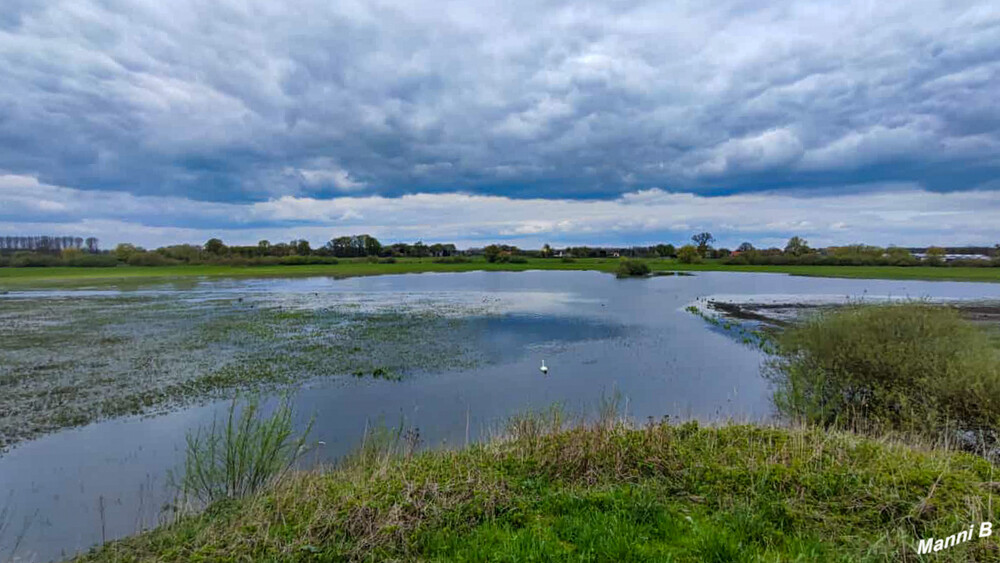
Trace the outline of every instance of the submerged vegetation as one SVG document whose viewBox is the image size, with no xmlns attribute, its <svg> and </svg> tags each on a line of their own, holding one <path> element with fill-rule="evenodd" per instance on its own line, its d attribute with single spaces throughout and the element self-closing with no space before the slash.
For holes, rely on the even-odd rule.
<svg viewBox="0 0 1000 563">
<path fill-rule="evenodd" d="M 876 305 L 853 305 L 816 315 L 776 335 L 778 356 L 771 362 L 770 374 L 779 386 L 774 398 L 780 411 L 792 418 L 829 427 L 936 434 L 955 431 L 995 444 L 1000 423 L 1000 353 L 984 329 L 962 319 L 955 309 L 919 302 Z"/>
<path fill-rule="evenodd" d="M 994 467 L 984 459 L 968 454 L 916 447 L 819 429 L 784 429 L 737 425 L 717 428 L 652 421 L 640 428 L 615 421 L 565 427 L 559 416 L 519 417 L 503 437 L 456 451 L 413 452 L 413 434 L 385 433 L 335 469 L 292 473 L 257 494 L 217 505 L 154 531 L 103 546 L 80 558 L 84 561 L 286 560 L 644 561 L 883 561 L 915 558 L 918 538 L 948 536 L 974 522 L 997 520 L 996 508 L 990 501 Z M 943 561 L 998 560 L 998 550 L 991 538 L 969 542 L 934 555 Z"/>
</svg>

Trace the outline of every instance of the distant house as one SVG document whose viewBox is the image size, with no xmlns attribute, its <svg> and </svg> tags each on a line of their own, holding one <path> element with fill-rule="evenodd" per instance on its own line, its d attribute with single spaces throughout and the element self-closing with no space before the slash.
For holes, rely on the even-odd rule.
<svg viewBox="0 0 1000 563">
<path fill-rule="evenodd" d="M 945 254 L 943 258 L 945 262 L 949 262 L 957 260 L 990 260 L 992 257 L 982 254 Z M 927 253 L 914 253 L 913 256 L 922 260 L 927 257 Z"/>
</svg>

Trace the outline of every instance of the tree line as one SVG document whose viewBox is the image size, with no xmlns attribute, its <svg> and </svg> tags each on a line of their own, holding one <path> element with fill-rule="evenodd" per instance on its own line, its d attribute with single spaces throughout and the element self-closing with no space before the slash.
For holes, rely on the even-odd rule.
<svg viewBox="0 0 1000 563">
<path fill-rule="evenodd" d="M 112 251 L 101 251 L 96 238 L 40 236 L 0 236 L 0 266 L 116 266 L 122 264 L 137 266 L 154 266 L 188 264 L 226 264 L 233 265 L 280 264 L 284 265 L 336 263 L 340 259 L 366 258 L 375 261 L 390 262 L 400 257 L 431 258 L 443 262 L 469 261 L 469 256 L 482 256 L 489 262 L 524 263 L 529 258 L 561 258 L 566 261 L 581 258 L 674 258 L 683 263 L 696 263 L 711 258 L 728 265 L 801 265 L 1000 266 L 1000 244 L 994 247 L 952 248 L 932 247 L 925 249 L 891 246 L 886 248 L 862 244 L 814 248 L 801 236 L 792 236 L 784 247 L 756 248 L 751 242 L 743 242 L 735 250 L 714 247 L 715 239 L 709 231 L 691 235 L 691 243 L 678 247 L 665 243 L 655 245 L 618 248 L 578 246 L 558 250 L 546 244 L 539 250 L 526 250 L 507 244 L 493 244 L 481 249 L 460 250 L 453 244 L 398 243 L 384 244 L 369 234 L 339 236 L 314 249 L 307 240 L 272 243 L 264 239 L 253 245 L 228 245 L 220 238 L 211 238 L 202 245 L 184 244 L 166 246 L 151 250 L 129 243 L 118 244 Z M 971 251 L 993 259 L 974 259 L 962 258 Z"/>
<path fill-rule="evenodd" d="M 94 237 L 52 236 L 7 236 L 0 237 L 0 253 L 10 253 L 22 251 L 45 253 L 51 252 L 56 253 L 66 249 L 82 250 L 91 253 L 99 253 L 98 239 Z"/>
</svg>

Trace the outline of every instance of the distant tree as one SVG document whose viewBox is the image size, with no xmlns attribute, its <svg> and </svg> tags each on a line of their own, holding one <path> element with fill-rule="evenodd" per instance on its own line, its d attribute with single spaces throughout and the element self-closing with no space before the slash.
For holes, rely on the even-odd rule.
<svg viewBox="0 0 1000 563">
<path fill-rule="evenodd" d="M 680 262 L 685 263 L 696 263 L 701 261 L 702 255 L 698 248 L 692 245 L 683 245 L 677 252 L 677 257 Z"/>
<path fill-rule="evenodd" d="M 70 261 L 82 257 L 84 254 L 83 250 L 78 248 L 70 247 L 68 248 L 63 248 L 60 253 L 60 257 L 66 261 Z"/>
<path fill-rule="evenodd" d="M 886 249 L 886 253 L 889 257 L 894 258 L 909 258 L 913 256 L 910 251 L 905 248 L 895 246 L 891 246 Z"/>
<path fill-rule="evenodd" d="M 175 245 L 158 248 L 156 252 L 165 257 L 171 259 L 189 263 L 201 259 L 202 248 L 198 246 L 185 244 Z"/>
<path fill-rule="evenodd" d="M 798 236 L 794 236 L 788 241 L 783 253 L 795 256 L 801 256 L 810 252 L 811 250 L 806 240 Z"/>
<path fill-rule="evenodd" d="M 382 245 L 378 240 L 367 234 L 362 235 L 344 236 L 338 237 L 328 242 L 324 247 L 328 253 L 338 257 L 347 257 L 378 256 L 382 251 Z"/>
<path fill-rule="evenodd" d="M 421 241 L 417 241 L 417 242 L 413 244 L 411 249 L 413 256 L 418 257 L 424 257 L 429 256 L 430 252 L 429 247 Z"/>
<path fill-rule="evenodd" d="M 943 264 L 946 254 L 945 249 L 940 247 L 929 247 L 925 252 L 927 262 L 932 265 L 939 265 Z"/>
<path fill-rule="evenodd" d="M 220 255 L 224 253 L 226 249 L 226 247 L 222 240 L 217 238 L 210 238 L 204 245 L 204 249 L 208 252 L 215 255 Z"/>
<path fill-rule="evenodd" d="M 655 253 L 661 257 L 672 257 L 676 256 L 677 251 L 673 244 L 659 244 L 654 247 Z"/>
<path fill-rule="evenodd" d="M 363 234 L 358 237 L 360 240 L 362 250 L 365 256 L 378 256 L 382 250 L 382 245 L 376 238 L 367 234 Z"/>
<path fill-rule="evenodd" d="M 541 250 L 541 255 L 543 258 L 547 258 L 552 256 L 553 252 L 551 246 L 547 243 L 545 244 L 544 244 Z"/>
<path fill-rule="evenodd" d="M 99 252 L 99 243 L 97 238 L 93 237 L 88 237 L 85 241 L 86 248 L 89 253 L 95 253 Z"/>
<path fill-rule="evenodd" d="M 115 257 L 119 260 L 124 262 L 136 254 L 144 252 L 145 251 L 141 248 L 129 243 L 119 243 L 114 250 Z"/>
<path fill-rule="evenodd" d="M 691 238 L 697 245 L 698 252 L 703 256 L 705 256 L 710 247 L 710 244 L 715 241 L 715 240 L 712 234 L 708 232 L 704 232 L 693 235 Z"/>
<path fill-rule="evenodd" d="M 294 246 L 296 254 L 302 256 L 306 256 L 312 253 L 309 241 L 302 239 L 301 240 L 293 241 L 292 245 Z"/>
<path fill-rule="evenodd" d="M 271 247 L 271 243 L 267 240 L 260 240 L 257 245 L 258 253 L 262 256 L 266 256 L 270 254 Z"/>
<path fill-rule="evenodd" d="M 488 262 L 496 262 L 500 255 L 502 251 L 499 245 L 494 244 L 488 246 L 483 249 L 483 253 L 485 257 Z"/>
<path fill-rule="evenodd" d="M 743 253 L 753 252 L 756 248 L 749 242 L 743 242 L 738 246 L 737 251 Z"/>
<path fill-rule="evenodd" d="M 325 246 L 333 256 L 342 257 L 346 257 L 351 256 L 351 237 L 347 236 L 342 236 L 329 240 Z"/>
</svg>

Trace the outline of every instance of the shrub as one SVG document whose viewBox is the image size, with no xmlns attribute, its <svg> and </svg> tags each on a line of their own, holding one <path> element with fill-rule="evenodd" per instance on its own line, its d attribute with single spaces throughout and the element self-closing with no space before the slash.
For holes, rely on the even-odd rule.
<svg viewBox="0 0 1000 563">
<path fill-rule="evenodd" d="M 560 259 L 564 263 L 571 263 L 576 262 L 575 258 L 569 256 L 565 256 Z"/>
<path fill-rule="evenodd" d="M 441 257 L 434 260 L 435 263 L 449 264 L 456 263 L 467 263 L 472 261 L 469 258 L 461 256 L 452 256 L 448 257 Z"/>
<path fill-rule="evenodd" d="M 974 433 L 994 439 L 993 434 L 1000 423 L 1000 365 L 997 351 L 983 330 L 960 318 L 956 310 L 923 302 L 910 302 L 901 304 L 855 305 L 833 312 L 821 314 L 776 336 L 778 356 L 769 362 L 768 374 L 777 384 L 774 400 L 780 412 L 804 421 L 853 429 L 890 430 L 936 434 L 945 428 Z"/>
<path fill-rule="evenodd" d="M 679 261 L 683 263 L 700 263 L 702 259 L 701 255 L 696 247 L 692 245 L 685 245 L 678 250 L 677 255 Z"/>
<path fill-rule="evenodd" d="M 280 258 L 280 265 L 299 265 L 322 264 L 337 264 L 339 261 L 335 258 L 331 257 L 315 256 L 293 255 Z"/>
<path fill-rule="evenodd" d="M 132 266 L 159 266 L 174 265 L 180 263 L 176 260 L 173 260 L 155 252 L 137 252 L 128 257 L 127 263 Z"/>
<path fill-rule="evenodd" d="M 204 503 L 208 503 L 227 498 L 239 498 L 256 492 L 292 466 L 304 450 L 306 437 L 311 429 L 311 423 L 299 438 L 293 435 L 293 411 L 286 397 L 269 417 L 263 417 L 257 399 L 249 400 L 240 410 L 236 399 L 231 403 L 226 421 L 221 427 L 215 419 L 210 428 L 188 433 L 186 440 L 186 457 L 179 487 L 183 493 Z"/>
<path fill-rule="evenodd" d="M 118 260 L 114 255 L 108 254 L 81 254 L 67 259 L 63 262 L 68 266 L 79 267 L 114 267 L 118 266 Z"/>
<path fill-rule="evenodd" d="M 380 265 L 381 264 L 392 264 L 397 262 L 395 261 L 397 261 L 395 257 L 387 257 L 379 260 Z"/>
<path fill-rule="evenodd" d="M 621 278 L 639 276 L 644 276 L 649 274 L 651 270 L 647 263 L 643 261 L 630 259 L 622 259 L 619 263 L 616 272 L 617 277 Z"/>
<path fill-rule="evenodd" d="M 11 266 L 16 267 L 49 267 L 62 265 L 61 259 L 57 256 L 46 254 L 40 254 L 29 252 L 16 252 L 11 261 Z"/>
</svg>

